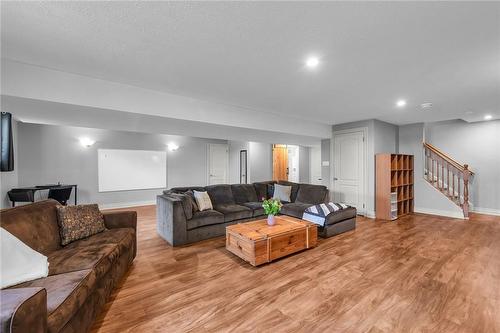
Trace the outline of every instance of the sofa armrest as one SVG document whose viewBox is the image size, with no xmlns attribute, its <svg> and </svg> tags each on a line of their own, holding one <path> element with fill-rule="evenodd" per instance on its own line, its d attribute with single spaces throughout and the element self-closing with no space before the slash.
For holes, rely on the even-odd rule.
<svg viewBox="0 0 500 333">
<path fill-rule="evenodd" d="M 105 226 L 109 229 L 120 228 L 131 228 L 136 230 L 137 226 L 137 211 L 119 211 L 117 212 L 103 212 Z"/>
<path fill-rule="evenodd" d="M 1 305 L 1 332 L 19 333 L 26 332 L 47 332 L 47 294 L 45 288 L 16 288 L 12 289 L 6 289 L 0 290 Z"/>
<path fill-rule="evenodd" d="M 183 208 L 181 199 L 164 194 L 157 196 L 157 231 L 160 236 L 173 246 L 183 245 L 187 243 L 187 219 Z"/>
</svg>

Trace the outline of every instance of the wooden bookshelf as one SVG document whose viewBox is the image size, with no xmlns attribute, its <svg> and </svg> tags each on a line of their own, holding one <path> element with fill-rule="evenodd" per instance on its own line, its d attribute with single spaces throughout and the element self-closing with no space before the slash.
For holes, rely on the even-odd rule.
<svg viewBox="0 0 500 333">
<path fill-rule="evenodd" d="M 394 154 L 382 153 L 384 154 L 376 154 L 376 217 L 380 219 L 389 220 L 394 220 L 406 214 L 413 213 L 414 205 L 414 155 Z"/>
</svg>

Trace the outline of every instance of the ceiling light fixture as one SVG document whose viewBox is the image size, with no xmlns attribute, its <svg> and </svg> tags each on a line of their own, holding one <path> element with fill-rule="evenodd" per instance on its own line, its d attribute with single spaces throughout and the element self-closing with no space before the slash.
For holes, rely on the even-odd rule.
<svg viewBox="0 0 500 333">
<path fill-rule="evenodd" d="M 396 102 L 396 106 L 401 108 L 405 106 L 406 106 L 407 103 L 406 100 L 401 99 Z"/>
<path fill-rule="evenodd" d="M 86 137 L 83 137 L 79 139 L 80 144 L 85 147 L 87 148 L 91 146 L 95 143 L 95 141 L 91 139 Z"/>
<path fill-rule="evenodd" d="M 493 118 L 491 114 L 488 114 L 484 116 L 484 120 L 491 120 Z"/>
<path fill-rule="evenodd" d="M 168 145 L 167 143 L 168 150 L 173 152 L 174 151 L 178 150 L 179 148 L 179 146 L 177 144 L 173 143 L 169 143 Z"/>
<path fill-rule="evenodd" d="M 319 58 L 314 56 L 308 57 L 305 63 L 307 67 L 311 69 L 316 68 L 319 64 Z"/>
<path fill-rule="evenodd" d="M 423 103 L 421 104 L 421 108 L 424 109 L 432 108 L 433 104 L 429 102 L 425 103 Z"/>
</svg>

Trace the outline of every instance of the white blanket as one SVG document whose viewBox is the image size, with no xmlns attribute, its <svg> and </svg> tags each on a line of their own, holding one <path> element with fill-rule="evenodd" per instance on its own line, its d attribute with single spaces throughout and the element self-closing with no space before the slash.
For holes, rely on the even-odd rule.
<svg viewBox="0 0 500 333">
<path fill-rule="evenodd" d="M 3 228 L 0 228 L 1 260 L 0 264 L 1 268 L 0 273 L 0 287 L 3 288 L 15 285 L 24 282 L 48 276 L 48 262 L 47 257 L 35 251 Z"/>
</svg>

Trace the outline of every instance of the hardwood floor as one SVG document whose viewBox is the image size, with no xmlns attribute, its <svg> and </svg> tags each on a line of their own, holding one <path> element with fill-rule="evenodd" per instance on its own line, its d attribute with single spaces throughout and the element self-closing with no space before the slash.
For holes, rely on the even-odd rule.
<svg viewBox="0 0 500 333">
<path fill-rule="evenodd" d="M 343 332 L 500 332 L 500 217 L 473 214 L 468 221 L 418 214 L 411 215 L 392 222 L 358 218 L 357 230 L 327 239 L 320 239 L 317 247 L 256 268 L 226 251 L 224 237 L 179 248 L 172 248 L 155 233 L 155 207 L 134 208 L 139 213 L 138 230 L 138 255 L 131 270 L 95 322 L 93 332 Z"/>
</svg>

